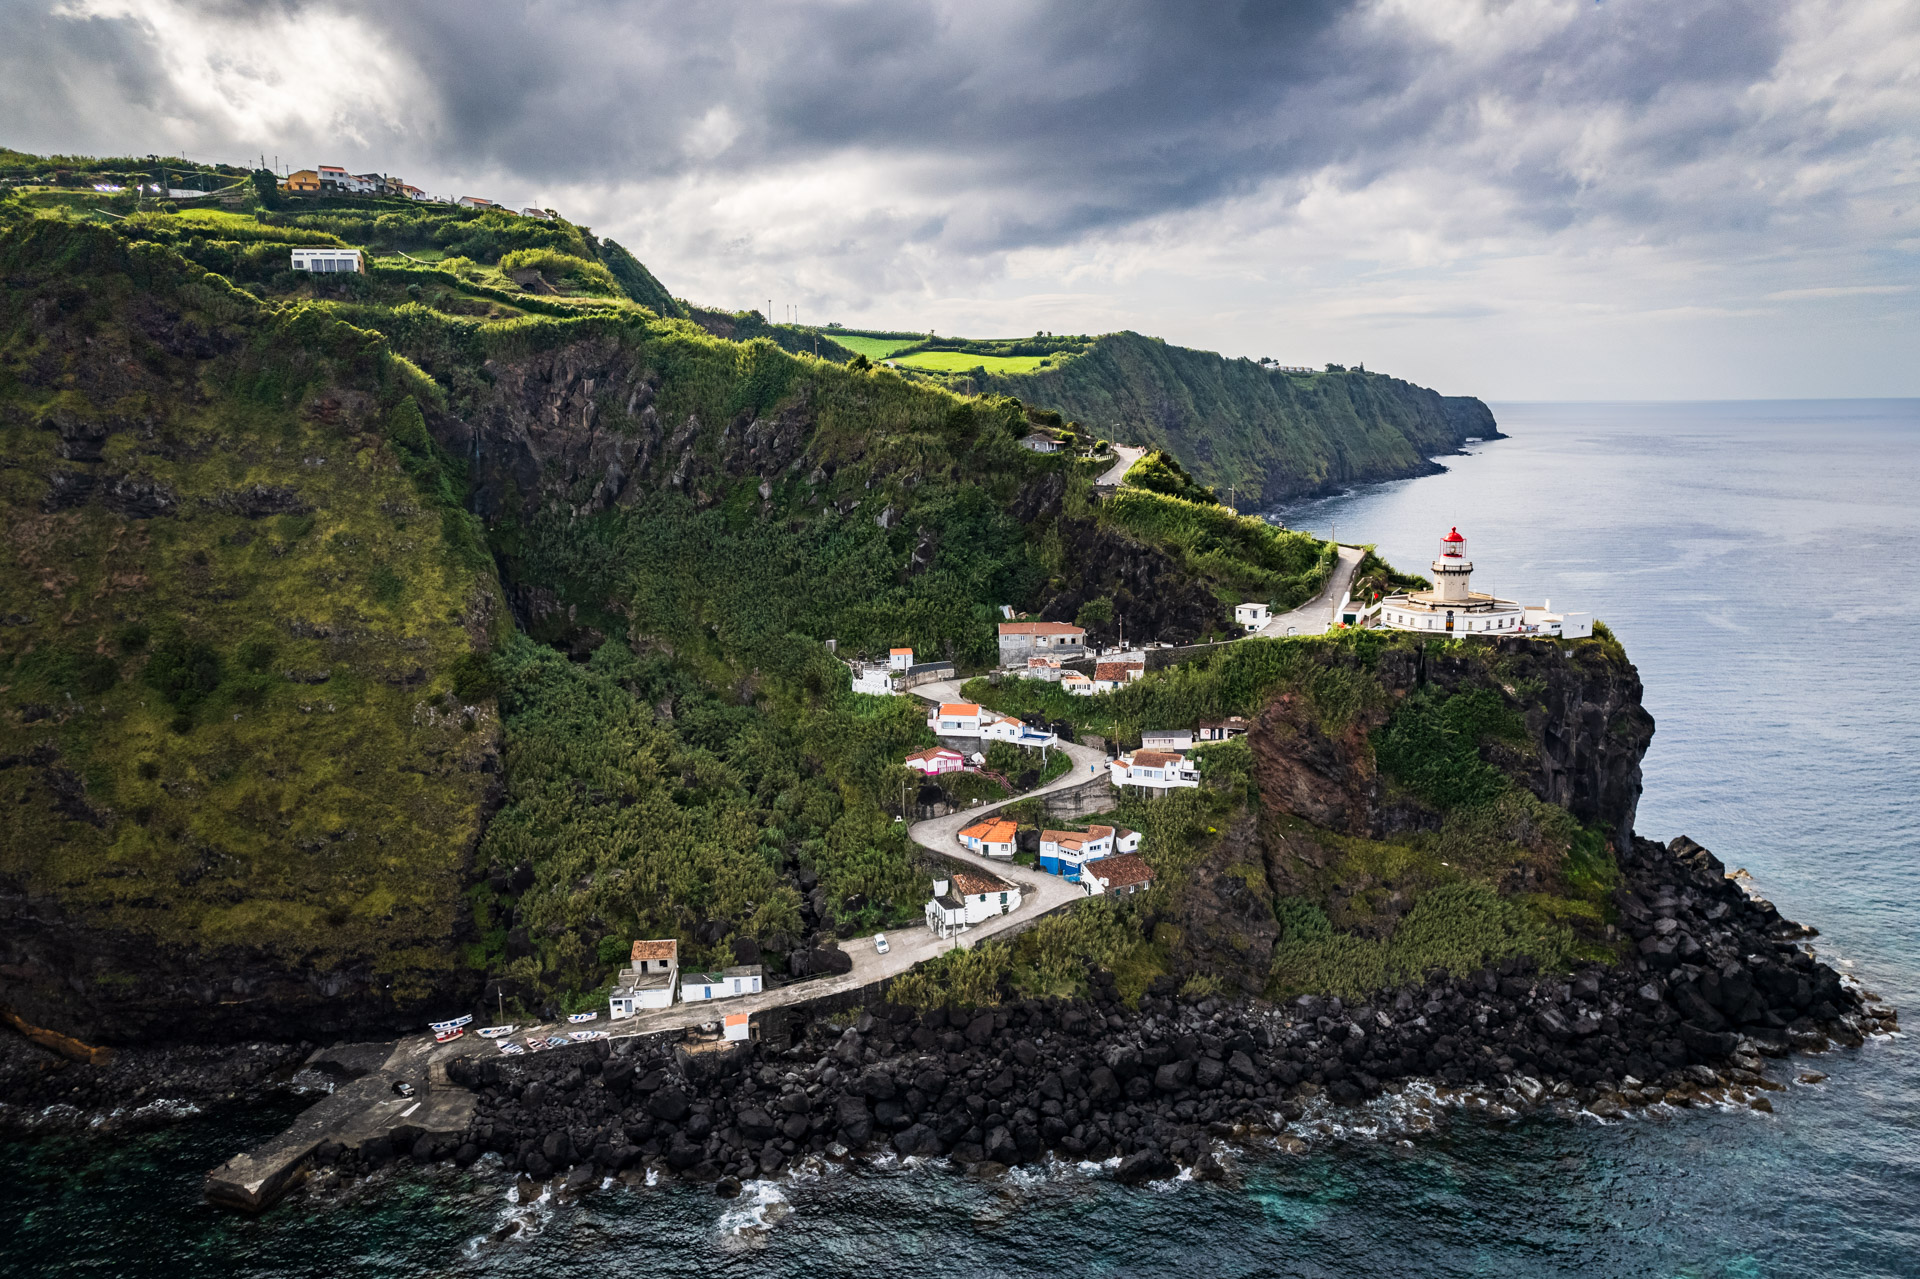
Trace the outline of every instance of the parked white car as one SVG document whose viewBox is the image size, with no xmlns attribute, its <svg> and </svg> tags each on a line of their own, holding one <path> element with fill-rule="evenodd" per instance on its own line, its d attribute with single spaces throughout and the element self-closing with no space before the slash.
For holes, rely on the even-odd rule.
<svg viewBox="0 0 1920 1279">
<path fill-rule="evenodd" d="M 874 943 L 876 952 L 883 955 L 888 953 L 890 949 L 889 943 L 884 933 L 874 935 Z"/>
</svg>

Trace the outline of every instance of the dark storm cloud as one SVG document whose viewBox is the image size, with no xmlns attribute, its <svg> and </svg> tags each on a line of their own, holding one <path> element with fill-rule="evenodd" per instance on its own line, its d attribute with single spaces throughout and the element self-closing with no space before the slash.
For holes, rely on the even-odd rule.
<svg viewBox="0 0 1920 1279">
<path fill-rule="evenodd" d="M 912 167 L 910 182 L 940 186 L 952 207 L 921 230 L 974 254 L 1071 240 L 1092 228 L 1131 223 L 1334 168 L 1358 185 L 1409 164 L 1456 163 L 1511 192 L 1515 217 L 1550 228 L 1596 212 L 1653 224 L 1673 200 L 1629 179 L 1600 196 L 1551 141 L 1477 156 L 1490 96 L 1509 117 L 1608 108 L 1649 123 L 1620 142 L 1628 168 L 1679 163 L 1716 151 L 1753 126 L 1737 95 L 1776 66 L 1785 42 L 1782 0 L 1676 6 L 1661 0 L 1585 5 L 1532 39 L 1443 36 L 1391 8 L 1335 3 L 940 4 L 874 0 L 776 5 L 341 1 L 328 3 L 182 5 L 203 23 L 269 27 L 305 17 L 354 18 L 403 67 L 396 91 L 416 106 L 388 123 L 395 158 L 453 171 L 497 169 L 530 181 L 565 184 L 755 173 L 853 152 Z M 6 114 L 20 132 L 40 139 L 89 114 L 80 98 L 105 90 L 159 119 L 190 127 L 208 108 L 162 75 L 142 5 L 80 4 L 59 7 L 7 4 Z M 142 141 L 85 138 L 105 150 Z"/>
</svg>

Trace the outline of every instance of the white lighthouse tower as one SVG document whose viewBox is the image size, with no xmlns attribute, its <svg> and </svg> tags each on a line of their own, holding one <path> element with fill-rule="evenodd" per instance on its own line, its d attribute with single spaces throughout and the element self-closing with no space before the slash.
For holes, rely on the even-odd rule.
<svg viewBox="0 0 1920 1279">
<path fill-rule="evenodd" d="M 1441 541 L 1439 555 L 1430 563 L 1435 585 L 1434 595 L 1441 601 L 1464 605 L 1469 598 L 1469 581 L 1473 566 L 1471 561 L 1465 557 L 1465 540 L 1455 526 Z"/>
<path fill-rule="evenodd" d="M 1470 585 L 1473 563 L 1466 555 L 1466 541 L 1455 526 L 1440 542 L 1438 554 L 1431 563 L 1434 585 L 1430 590 L 1393 595 L 1381 602 L 1380 621 L 1389 628 L 1451 635 L 1470 634 L 1512 635 L 1521 633 L 1525 610 L 1519 603 L 1472 591 Z"/>
</svg>

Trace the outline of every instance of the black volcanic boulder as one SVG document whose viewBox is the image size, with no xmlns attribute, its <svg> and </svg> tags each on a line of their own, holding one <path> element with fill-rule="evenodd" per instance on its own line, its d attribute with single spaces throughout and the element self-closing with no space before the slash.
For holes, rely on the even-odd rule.
<svg viewBox="0 0 1920 1279">
<path fill-rule="evenodd" d="M 895 1134 L 892 1141 L 893 1148 L 903 1156 L 939 1154 L 941 1149 L 940 1139 L 933 1130 L 922 1124 L 916 1123 Z"/>
<path fill-rule="evenodd" d="M 1175 1174 L 1176 1168 L 1172 1161 L 1158 1149 L 1146 1147 L 1123 1158 L 1114 1173 L 1114 1178 L 1124 1184 L 1136 1185 L 1155 1180 L 1162 1180 Z"/>
<path fill-rule="evenodd" d="M 836 948 L 816 948 L 807 952 L 806 969 L 808 973 L 820 975 L 833 975 L 849 973 L 852 969 L 852 959 L 849 954 Z"/>
<path fill-rule="evenodd" d="M 756 1107 L 749 1107 L 740 1111 L 736 1117 L 736 1125 L 744 1136 L 755 1142 L 762 1142 L 774 1136 L 776 1128 L 774 1120 L 763 1110 Z"/>
<path fill-rule="evenodd" d="M 687 1114 L 689 1107 L 689 1102 L 685 1094 L 676 1088 L 663 1088 L 653 1094 L 647 1104 L 647 1109 L 653 1117 L 670 1122 L 677 1122 Z"/>
<path fill-rule="evenodd" d="M 873 1118 L 863 1097 L 848 1094 L 841 1096 L 836 1103 L 834 1119 L 843 1141 L 850 1147 L 860 1147 L 870 1140 L 873 1132 Z"/>
</svg>

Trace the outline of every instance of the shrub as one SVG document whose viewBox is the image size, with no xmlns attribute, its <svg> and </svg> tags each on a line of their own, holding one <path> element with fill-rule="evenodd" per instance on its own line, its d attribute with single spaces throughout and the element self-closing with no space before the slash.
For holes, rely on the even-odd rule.
<svg viewBox="0 0 1920 1279">
<path fill-rule="evenodd" d="M 548 248 L 517 249 L 500 258 L 499 269 L 504 273 L 527 270 L 535 270 L 551 284 L 563 286 L 571 291 L 601 296 L 623 296 L 623 292 L 610 270 L 601 264 Z"/>
<path fill-rule="evenodd" d="M 119 627 L 115 634 L 115 642 L 121 652 L 131 655 L 144 650 L 150 639 L 150 628 L 143 622 L 131 622 Z"/>
<path fill-rule="evenodd" d="M 1480 758 L 1481 739 L 1524 740 L 1524 727 L 1493 690 L 1477 689 L 1449 696 L 1430 684 L 1410 694 L 1375 737 L 1376 758 L 1385 773 L 1440 810 L 1489 804 L 1505 793 L 1510 784 L 1504 774 Z"/>
<path fill-rule="evenodd" d="M 144 669 L 144 681 L 178 711 L 191 727 L 190 710 L 219 686 L 222 676 L 219 654 L 206 644 L 175 635 L 164 640 L 155 648 Z M 175 731 L 186 731 L 176 726 Z"/>
</svg>

